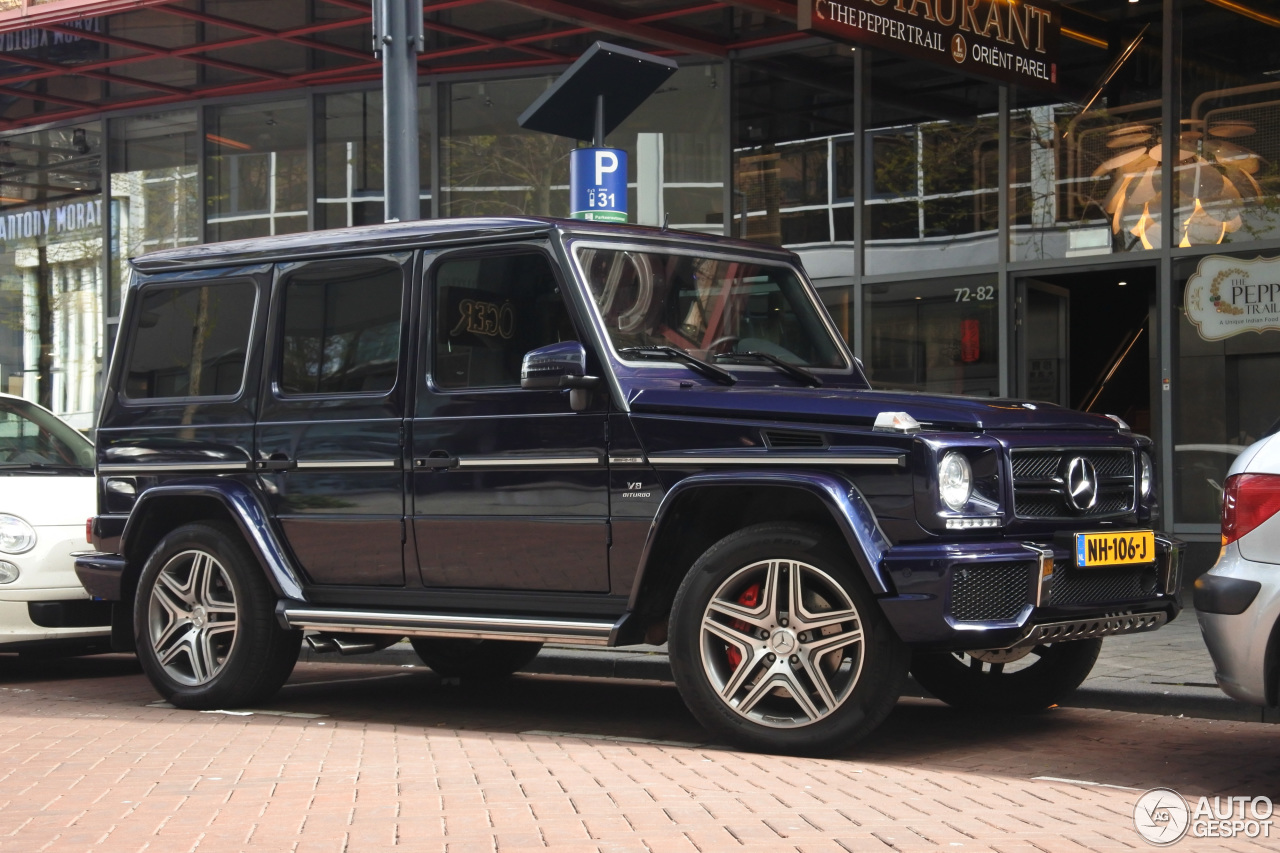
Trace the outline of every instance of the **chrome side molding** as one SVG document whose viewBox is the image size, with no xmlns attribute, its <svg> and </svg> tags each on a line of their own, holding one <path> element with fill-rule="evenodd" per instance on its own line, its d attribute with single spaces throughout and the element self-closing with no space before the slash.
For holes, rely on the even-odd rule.
<svg viewBox="0 0 1280 853">
<path fill-rule="evenodd" d="M 291 629 L 310 629 L 330 633 L 381 634 L 399 636 L 423 636 L 540 641 L 584 645 L 607 645 L 615 622 L 527 617 L 516 617 L 344 610 L 291 607 L 286 605 L 279 612 L 282 621 Z"/>
</svg>

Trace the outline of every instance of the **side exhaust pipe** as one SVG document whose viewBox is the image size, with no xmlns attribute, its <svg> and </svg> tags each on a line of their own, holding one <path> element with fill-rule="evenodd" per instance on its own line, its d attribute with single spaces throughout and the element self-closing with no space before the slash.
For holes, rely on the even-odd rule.
<svg viewBox="0 0 1280 853">
<path fill-rule="evenodd" d="M 306 644 L 316 653 L 337 653 L 344 656 L 372 653 L 390 647 L 402 638 L 378 634 L 374 635 L 348 634 L 337 635 L 329 634 L 316 634 L 305 637 Z"/>
</svg>

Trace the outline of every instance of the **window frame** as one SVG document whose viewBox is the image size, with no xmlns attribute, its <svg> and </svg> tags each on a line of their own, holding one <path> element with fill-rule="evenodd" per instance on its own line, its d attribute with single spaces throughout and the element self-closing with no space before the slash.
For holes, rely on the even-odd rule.
<svg viewBox="0 0 1280 853">
<path fill-rule="evenodd" d="M 424 334 L 425 353 L 421 361 L 422 380 L 419 385 L 430 395 L 466 395 L 520 392 L 530 394 L 530 389 L 521 389 L 518 376 L 514 384 L 493 386 L 442 387 L 437 381 L 438 310 L 439 273 L 446 263 L 514 255 L 539 255 L 546 261 L 560 291 L 568 317 L 588 354 L 588 362 L 594 361 L 591 331 L 579 316 L 574 315 L 576 310 L 572 286 L 566 284 L 566 278 L 555 256 L 544 244 L 519 243 L 497 247 L 470 247 L 441 253 L 428 261 L 423 272 L 424 285 L 421 311 Z M 549 389 L 553 393 L 559 393 L 559 389 Z"/>
<path fill-rule="evenodd" d="M 272 321 L 268 383 L 272 397 L 280 402 L 299 402 L 341 399 L 354 399 L 374 401 L 387 399 L 398 393 L 404 382 L 406 359 L 406 344 L 410 336 L 409 321 L 411 311 L 413 254 L 400 252 L 319 259 L 313 259 L 277 265 L 273 289 Z M 286 312 L 286 297 L 290 279 L 298 273 L 323 265 L 354 268 L 377 264 L 396 270 L 400 276 L 400 308 L 396 354 L 396 372 L 394 380 L 388 388 L 375 391 L 357 391 L 296 393 L 284 391 L 282 383 Z"/>
<path fill-rule="evenodd" d="M 254 356 L 262 298 L 262 290 L 258 278 L 252 275 L 240 274 L 194 280 L 147 282 L 128 292 L 128 301 L 137 305 L 136 309 L 129 305 L 125 312 L 128 322 L 128 336 L 121 363 L 118 390 L 119 397 L 126 404 L 136 406 L 156 406 L 180 403 L 215 403 L 235 402 L 244 398 L 248 390 L 249 370 Z M 245 344 L 245 356 L 238 389 L 232 394 L 134 397 L 129 394 L 129 379 L 133 357 L 138 352 L 140 323 L 143 310 L 143 301 L 149 293 L 162 290 L 190 290 L 201 287 L 209 287 L 246 282 L 253 291 L 253 301 Z"/>
</svg>

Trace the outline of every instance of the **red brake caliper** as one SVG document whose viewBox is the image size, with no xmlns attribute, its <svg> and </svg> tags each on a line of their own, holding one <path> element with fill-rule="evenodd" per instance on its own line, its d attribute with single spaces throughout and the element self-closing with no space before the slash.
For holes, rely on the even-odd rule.
<svg viewBox="0 0 1280 853">
<path fill-rule="evenodd" d="M 760 583 L 755 583 L 744 590 L 737 600 L 740 605 L 749 608 L 755 608 L 760 602 Z M 741 663 L 742 655 L 738 648 L 726 644 L 726 657 L 732 669 L 736 670 Z M 740 632 L 747 634 L 750 630 L 751 626 L 743 620 L 734 619 L 729 622 L 731 627 Z"/>
</svg>

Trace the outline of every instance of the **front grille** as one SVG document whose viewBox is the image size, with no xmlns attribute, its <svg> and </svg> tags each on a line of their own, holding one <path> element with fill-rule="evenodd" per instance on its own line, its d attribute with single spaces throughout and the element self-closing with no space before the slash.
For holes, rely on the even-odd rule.
<svg viewBox="0 0 1280 853">
<path fill-rule="evenodd" d="M 1012 458 L 1015 515 L 1021 518 L 1067 520 L 1084 518 L 1095 519 L 1123 515 L 1134 510 L 1135 476 L 1135 456 L 1131 450 L 1067 449 L 1042 449 L 1014 450 Z M 1098 476 L 1097 498 L 1094 506 L 1081 510 L 1072 505 L 1068 497 L 1066 482 L 1067 470 L 1072 460 L 1080 456 L 1091 463 Z"/>
<path fill-rule="evenodd" d="M 996 621 L 1013 619 L 1029 601 L 1032 577 L 1036 569 L 1035 562 L 1004 562 L 967 565 L 953 571 L 950 608 L 951 616 L 960 621 Z"/>
<path fill-rule="evenodd" d="M 1151 566 L 1080 569 L 1069 560 L 1055 560 L 1052 583 L 1049 596 L 1049 605 L 1084 605 L 1120 603 L 1149 598 L 1156 594 L 1158 582 L 1155 568 Z"/>
</svg>

